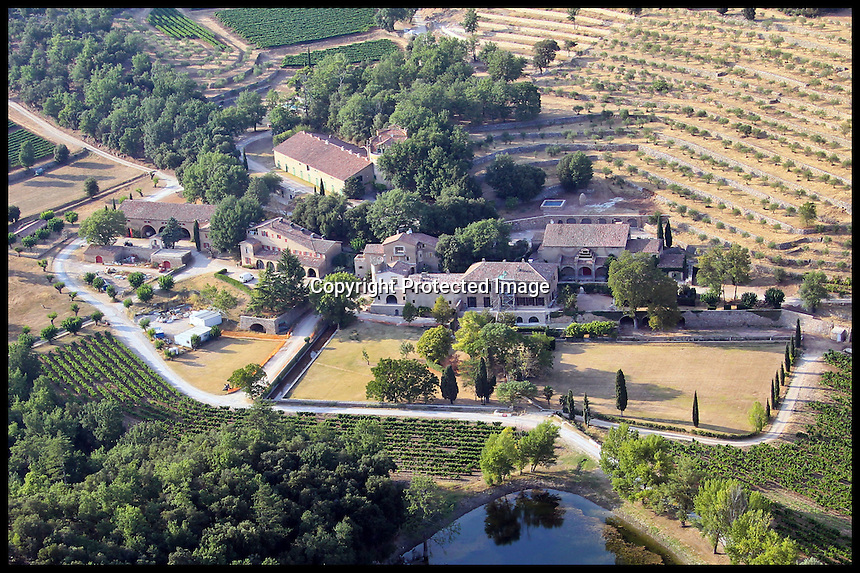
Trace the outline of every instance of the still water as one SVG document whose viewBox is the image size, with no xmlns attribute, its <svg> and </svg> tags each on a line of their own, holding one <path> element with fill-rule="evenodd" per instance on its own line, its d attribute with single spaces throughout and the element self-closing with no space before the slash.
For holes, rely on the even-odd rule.
<svg viewBox="0 0 860 573">
<path fill-rule="evenodd" d="M 444 531 L 436 535 L 430 545 L 429 564 L 472 565 L 496 564 L 515 565 L 562 564 L 617 564 L 628 563 L 633 553 L 636 559 L 659 563 L 668 561 L 642 548 L 642 539 L 630 540 L 630 532 L 620 531 L 616 528 L 612 512 L 604 509 L 580 496 L 562 491 L 534 489 L 507 495 L 469 512 L 456 521 L 447 537 Z M 420 553 L 421 545 L 415 549 Z"/>
</svg>

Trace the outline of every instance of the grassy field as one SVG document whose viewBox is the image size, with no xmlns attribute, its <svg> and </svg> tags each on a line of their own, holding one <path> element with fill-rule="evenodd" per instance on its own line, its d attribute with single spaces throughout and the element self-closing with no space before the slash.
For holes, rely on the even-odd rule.
<svg viewBox="0 0 860 573">
<path fill-rule="evenodd" d="M 290 397 L 295 398 L 333 400 L 366 401 L 365 386 L 373 377 L 371 371 L 380 358 L 400 358 L 400 343 L 409 340 L 414 346 L 423 332 L 422 328 L 402 327 L 364 322 L 357 322 L 340 331 L 335 335 L 291 393 Z M 369 364 L 362 358 L 362 350 L 366 350 L 369 358 Z M 416 353 L 411 353 L 409 358 L 420 358 Z"/>
<path fill-rule="evenodd" d="M 625 417 L 692 428 L 691 415 L 693 392 L 698 392 L 700 416 L 699 429 L 739 434 L 749 432 L 748 412 L 755 400 L 764 403 L 769 396 L 770 382 L 783 359 L 784 345 L 780 343 L 743 345 L 739 344 L 635 343 L 560 343 L 555 353 L 554 368 L 548 375 L 533 381 L 540 389 L 549 384 L 555 392 L 550 404 L 556 410 L 559 397 L 572 388 L 579 408 L 583 395 L 587 393 L 593 411 L 616 415 L 614 380 L 618 368 L 624 370 L 628 392 L 628 406 Z M 364 401 L 366 383 L 372 379 L 371 368 L 382 357 L 400 358 L 399 346 L 402 340 L 417 342 L 422 330 L 360 322 L 338 333 L 322 352 L 289 397 L 311 399 Z M 464 380 L 460 377 L 457 404 L 475 403 L 472 389 L 464 387 Z M 362 357 L 362 349 L 366 350 L 370 359 L 369 366 Z M 349 338 L 353 331 L 358 333 L 357 339 Z M 546 401 L 541 397 L 538 402 L 546 406 Z"/>
<path fill-rule="evenodd" d="M 281 341 L 273 340 L 255 340 L 228 338 L 221 338 L 217 340 L 206 343 L 196 350 L 167 361 L 168 366 L 187 381 L 199 389 L 214 394 L 220 394 L 228 378 L 233 371 L 250 363 L 262 364 Z"/>
<path fill-rule="evenodd" d="M 628 395 L 628 406 L 624 413 L 625 417 L 692 428 L 691 418 L 693 393 L 697 391 L 700 416 L 699 429 L 731 433 L 745 433 L 751 430 L 747 417 L 753 402 L 757 400 L 764 404 L 770 395 L 770 382 L 783 359 L 784 343 L 745 344 L 620 343 L 559 343 L 556 351 L 554 369 L 545 379 L 537 382 L 539 386 L 550 385 L 556 391 L 552 406 L 557 408 L 558 398 L 570 389 L 574 392 L 577 408 L 581 408 L 583 395 L 588 395 L 592 411 L 614 415 L 620 414 L 615 407 L 615 378 L 618 368 L 624 372 Z"/>
</svg>

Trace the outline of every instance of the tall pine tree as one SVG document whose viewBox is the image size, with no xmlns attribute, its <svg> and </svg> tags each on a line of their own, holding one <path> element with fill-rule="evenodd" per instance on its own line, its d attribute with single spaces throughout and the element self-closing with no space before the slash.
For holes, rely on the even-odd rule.
<svg viewBox="0 0 860 573">
<path fill-rule="evenodd" d="M 623 372 L 620 368 L 616 374 L 615 388 L 616 398 L 616 407 L 621 413 L 623 416 L 623 411 L 626 409 L 628 400 L 625 377 Z"/>
<path fill-rule="evenodd" d="M 802 345 L 802 338 L 800 320 L 798 317 L 796 324 L 795 335 L 795 346 L 799 349 Z"/>
<path fill-rule="evenodd" d="M 589 401 L 585 393 L 583 401 L 583 420 L 586 426 L 588 426 L 591 418 Z"/>
<path fill-rule="evenodd" d="M 665 230 L 663 234 L 663 238 L 664 246 L 668 248 L 672 247 L 672 233 L 669 221 L 667 219 L 665 227 Z"/>
<path fill-rule="evenodd" d="M 791 369 L 791 362 L 789 346 L 787 343 L 785 349 L 784 363 L 786 372 L 789 372 Z"/>
</svg>

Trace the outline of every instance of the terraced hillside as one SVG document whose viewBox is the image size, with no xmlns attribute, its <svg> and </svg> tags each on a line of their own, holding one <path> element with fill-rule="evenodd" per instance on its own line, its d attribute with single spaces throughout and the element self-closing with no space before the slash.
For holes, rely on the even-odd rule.
<svg viewBox="0 0 860 573">
<path fill-rule="evenodd" d="M 757 9 L 755 21 L 746 20 L 736 8 L 722 16 L 712 9 L 643 9 L 637 17 L 623 10 L 581 8 L 571 23 L 567 9 L 478 9 L 478 41 L 489 42 L 530 59 L 535 41 L 554 38 L 561 48 L 548 70 L 527 69 L 541 89 L 544 115 L 576 118 L 541 130 L 541 144 L 588 145 L 597 180 L 628 183 L 652 199 L 655 210 L 671 214 L 676 241 L 701 246 L 727 242 L 740 243 L 750 249 L 759 275 L 787 273 L 788 278 L 819 269 L 838 281 L 850 280 L 852 245 L 852 100 L 851 15 L 826 14 L 818 18 L 791 17 L 775 9 Z M 511 141 L 484 146 L 485 153 L 522 147 L 521 139 L 536 141 L 528 132 L 511 127 Z M 547 156 L 525 158 L 551 172 L 553 160 Z M 447 28 L 456 32 L 463 10 L 448 15 Z M 576 115 L 602 114 L 588 121 Z M 565 50 L 565 39 L 577 44 Z"/>
</svg>

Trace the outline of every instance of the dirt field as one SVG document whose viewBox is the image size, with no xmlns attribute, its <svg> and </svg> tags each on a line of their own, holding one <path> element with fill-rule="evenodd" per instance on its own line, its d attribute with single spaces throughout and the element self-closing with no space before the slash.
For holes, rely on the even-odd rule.
<svg viewBox="0 0 860 573">
<path fill-rule="evenodd" d="M 47 316 L 51 312 L 57 312 L 58 316 L 54 320 L 54 324 L 58 327 L 63 320 L 74 315 L 70 307 L 73 302 L 68 295 L 69 289 L 64 287 L 62 293 L 58 292 L 47 279 L 48 272 L 43 271 L 37 264 L 37 259 L 24 256 L 18 257 L 14 252 L 7 256 L 8 291 L 7 302 L 7 330 L 9 343 L 15 341 L 21 332 L 23 326 L 30 326 L 32 334 L 38 336 L 40 331 L 51 323 Z M 87 317 L 96 309 L 88 304 L 76 300 L 80 308 L 78 316 Z M 46 258 L 50 261 L 52 258 L 49 254 Z"/>
<path fill-rule="evenodd" d="M 221 394 L 228 377 L 237 369 L 251 363 L 262 364 L 279 344 L 280 340 L 254 340 L 230 338 L 220 338 L 217 340 L 205 343 L 198 349 L 167 361 L 167 365 L 179 375 L 197 388 L 213 394 Z"/>
<path fill-rule="evenodd" d="M 68 202 L 84 198 L 83 186 L 84 180 L 91 176 L 97 180 L 100 189 L 104 190 L 141 175 L 140 170 L 128 168 L 99 157 L 93 153 L 68 165 L 47 171 L 41 175 L 26 179 L 8 186 L 8 204 L 18 206 L 21 210 L 21 216 L 24 217 L 57 207 Z M 150 181 L 146 178 L 137 184 L 141 187 L 151 187 Z M 126 190 L 123 195 L 127 197 Z"/>
</svg>

